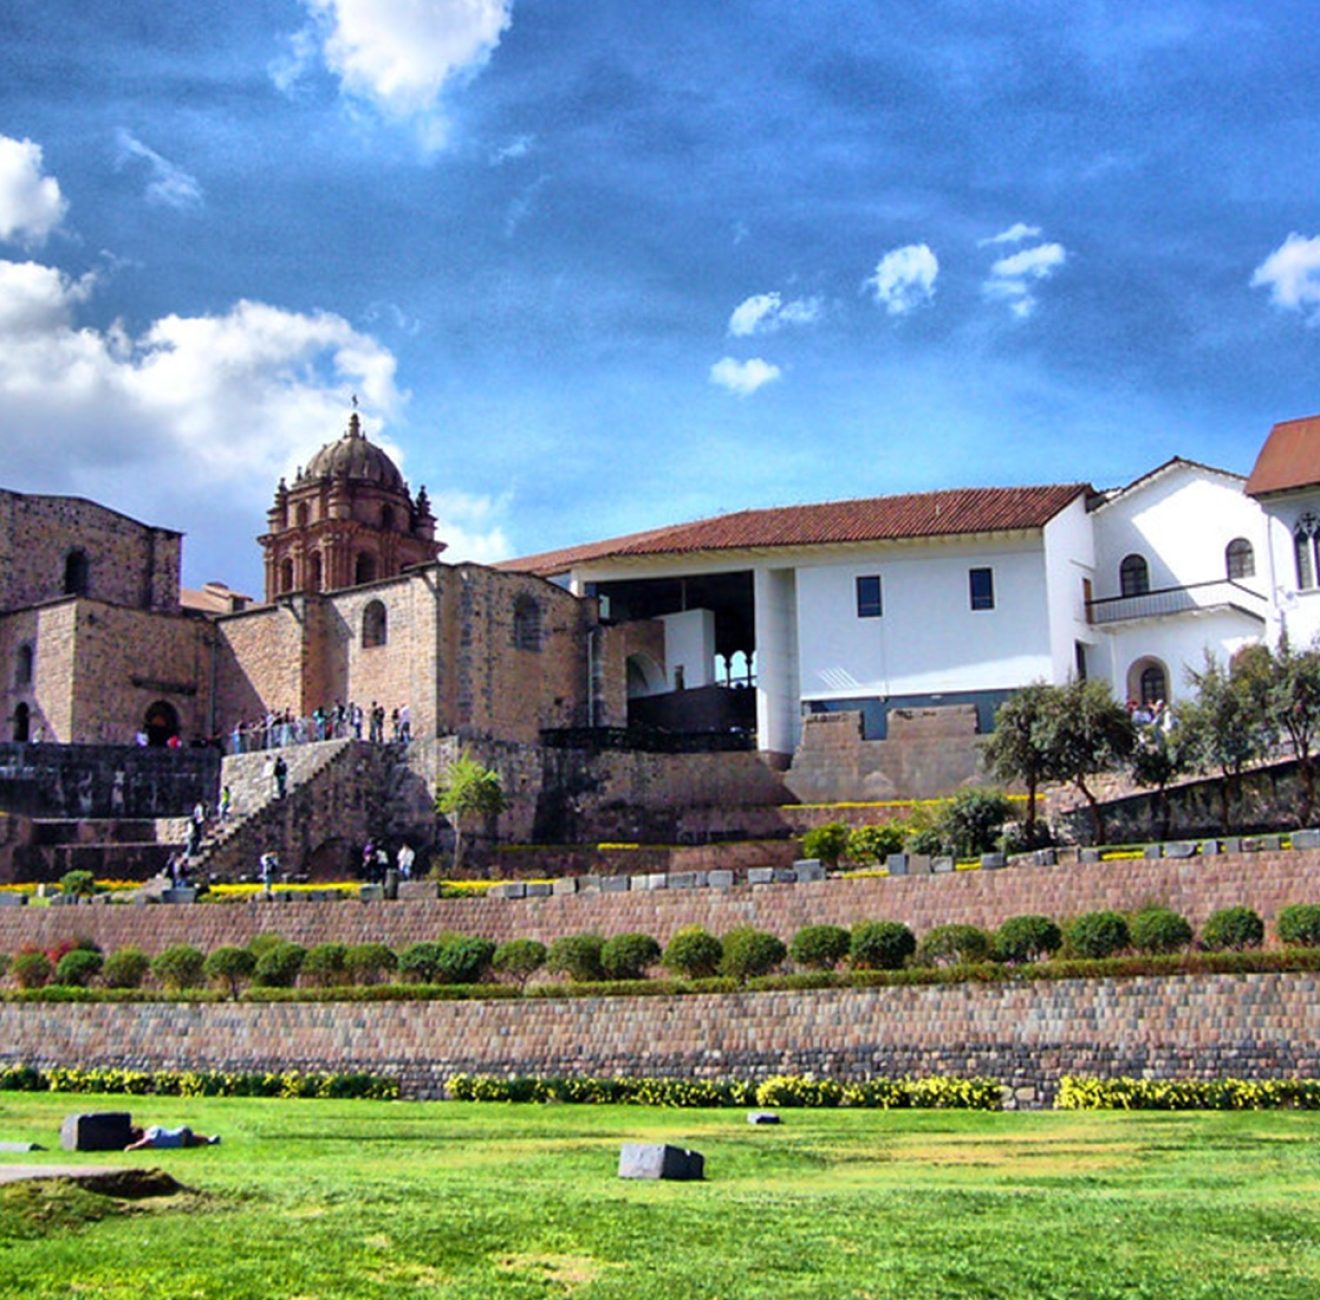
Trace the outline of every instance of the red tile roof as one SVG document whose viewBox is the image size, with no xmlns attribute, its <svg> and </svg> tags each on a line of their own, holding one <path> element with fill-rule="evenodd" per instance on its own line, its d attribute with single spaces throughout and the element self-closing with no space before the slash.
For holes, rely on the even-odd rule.
<svg viewBox="0 0 1320 1300">
<path fill-rule="evenodd" d="M 1320 415 L 1276 423 L 1260 452 L 1245 488 L 1246 494 L 1257 497 L 1320 483 Z"/>
<path fill-rule="evenodd" d="M 563 573 L 584 562 L 619 557 L 897 540 L 1041 528 L 1079 495 L 1092 493 L 1089 485 L 1076 483 L 1010 488 L 970 488 L 737 512 L 503 562 L 497 568 L 543 575 Z"/>
</svg>

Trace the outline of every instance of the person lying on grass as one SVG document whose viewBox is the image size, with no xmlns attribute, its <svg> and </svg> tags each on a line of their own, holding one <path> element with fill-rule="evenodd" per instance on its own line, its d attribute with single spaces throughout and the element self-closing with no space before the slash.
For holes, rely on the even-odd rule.
<svg viewBox="0 0 1320 1300">
<path fill-rule="evenodd" d="M 221 1140 L 218 1135 L 208 1136 L 196 1133 L 189 1127 L 166 1128 L 159 1125 L 151 1125 L 144 1129 L 136 1126 L 131 1129 L 134 1141 L 124 1148 L 125 1151 L 152 1148 L 158 1149 L 173 1148 L 183 1148 L 218 1144 Z"/>
</svg>

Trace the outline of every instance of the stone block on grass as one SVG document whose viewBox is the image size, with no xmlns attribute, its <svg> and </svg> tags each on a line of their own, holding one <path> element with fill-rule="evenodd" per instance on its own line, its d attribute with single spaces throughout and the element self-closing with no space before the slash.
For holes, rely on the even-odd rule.
<svg viewBox="0 0 1320 1300">
<path fill-rule="evenodd" d="M 826 876 L 825 868 L 819 860 L 809 860 L 796 861 L 793 869 L 796 874 L 796 878 L 799 883 L 806 883 L 824 880 Z"/>
<path fill-rule="evenodd" d="M 664 1144 L 627 1143 L 622 1146 L 619 1159 L 618 1174 L 619 1178 L 687 1181 L 704 1179 L 704 1157 L 698 1152 Z"/>
<path fill-rule="evenodd" d="M 1220 846 L 1218 840 L 1214 839 L 1210 839 L 1201 842 L 1198 847 L 1200 856 L 1207 857 L 1218 856 L 1220 852 Z"/>
<path fill-rule="evenodd" d="M 695 872 L 670 872 L 668 879 L 668 889 L 673 890 L 688 889 L 695 888 L 697 883 Z"/>
<path fill-rule="evenodd" d="M 1320 848 L 1320 829 L 1301 829 L 1292 833 L 1291 840 L 1293 849 L 1313 849 Z"/>
<path fill-rule="evenodd" d="M 733 887 L 734 881 L 734 873 L 730 870 L 713 870 L 708 873 L 708 886 L 715 889 L 728 889 Z"/>
<path fill-rule="evenodd" d="M 781 1118 L 778 1113 L 769 1111 L 754 1111 L 748 1113 L 747 1120 L 751 1126 L 771 1125 L 777 1125 L 781 1123 Z"/>
<path fill-rule="evenodd" d="M 887 855 L 884 864 L 891 876 L 905 876 L 909 874 L 909 859 L 907 853 L 892 853 Z"/>
<path fill-rule="evenodd" d="M 982 869 L 993 870 L 1007 868 L 1007 858 L 1005 854 L 1000 852 L 983 853 L 980 857 L 980 864 Z"/>
<path fill-rule="evenodd" d="M 548 882 L 538 882 L 536 883 L 528 883 L 525 888 L 525 897 L 547 897 L 552 895 L 552 884 Z"/>
<path fill-rule="evenodd" d="M 955 871 L 955 861 L 953 857 L 949 856 L 936 856 L 931 859 L 931 868 L 932 872 L 937 874 L 952 873 Z"/>
<path fill-rule="evenodd" d="M 515 882 L 508 882 L 501 886 L 496 887 L 500 892 L 500 896 L 507 899 L 521 899 L 526 897 L 527 885 L 523 882 L 517 881 Z"/>
<path fill-rule="evenodd" d="M 1195 856 L 1197 847 L 1194 842 L 1176 841 L 1163 844 L 1163 857 L 1171 859 L 1187 859 Z"/>
<path fill-rule="evenodd" d="M 763 885 L 773 883 L 775 878 L 773 868 L 749 868 L 747 875 L 749 885 Z"/>
<path fill-rule="evenodd" d="M 629 877 L 625 876 L 601 876 L 599 890 L 604 893 L 627 892 L 630 884 Z"/>
<path fill-rule="evenodd" d="M 66 1150 L 85 1151 L 121 1151 L 133 1140 L 131 1116 L 129 1112 L 93 1112 L 67 1115 L 62 1124 L 60 1138 L 62 1148 Z"/>
<path fill-rule="evenodd" d="M 593 874 L 588 874 L 579 878 L 579 893 L 599 892 L 601 876 Z"/>
<path fill-rule="evenodd" d="M 908 875 L 927 875 L 932 873 L 932 859 L 930 855 L 918 854 L 908 854 Z"/>
<path fill-rule="evenodd" d="M 579 882 L 577 877 L 560 877 L 553 882 L 552 891 L 554 895 L 569 895 L 578 893 Z"/>
</svg>

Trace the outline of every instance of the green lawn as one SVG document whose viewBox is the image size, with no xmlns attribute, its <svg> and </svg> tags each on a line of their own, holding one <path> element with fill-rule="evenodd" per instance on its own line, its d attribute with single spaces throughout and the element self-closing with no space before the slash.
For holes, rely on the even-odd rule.
<svg viewBox="0 0 1320 1300">
<path fill-rule="evenodd" d="M 186 1196 L 128 1206 L 54 1183 L 0 1186 L 0 1294 L 22 1296 L 394 1297 L 399 1295 L 640 1297 L 1285 1296 L 1320 1296 L 1320 1114 L 1154 1114 L 789 1111 L 779 1128 L 750 1128 L 742 1111 L 667 1111 L 612 1107 L 88 1097 L 0 1093 L 0 1138 L 37 1140 L 56 1149 L 61 1116 L 78 1109 L 132 1109 L 139 1119 L 222 1132 L 219 1148 L 141 1153 L 194 1190 Z M 619 1144 L 628 1140 L 667 1140 L 703 1151 L 709 1179 L 700 1185 L 621 1182 L 615 1175 Z M 67 1156 L 55 1149 L 33 1156 L 0 1155 L 0 1161 L 122 1163 L 126 1156 Z"/>
</svg>

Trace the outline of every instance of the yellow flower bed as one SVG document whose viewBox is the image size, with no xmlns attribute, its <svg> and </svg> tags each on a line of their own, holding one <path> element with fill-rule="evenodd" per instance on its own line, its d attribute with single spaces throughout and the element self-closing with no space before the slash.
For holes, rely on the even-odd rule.
<svg viewBox="0 0 1320 1300">
<path fill-rule="evenodd" d="M 926 798 L 871 801 L 844 801 L 824 803 L 803 803 L 779 805 L 777 810 L 784 812 L 807 810 L 854 809 L 871 808 L 897 808 L 940 807 L 952 801 L 948 798 Z M 1028 796 L 1020 794 L 1009 794 L 1004 797 L 1013 802 L 1026 803 Z"/>
<path fill-rule="evenodd" d="M 303 892 L 332 890 L 355 896 L 361 888 L 361 883 L 356 881 L 297 884 L 286 884 L 272 885 L 272 889 L 281 892 Z M 264 887 L 259 883 L 243 883 L 241 884 L 214 884 L 209 887 L 209 893 L 219 899 L 252 897 L 263 892 Z"/>
<path fill-rule="evenodd" d="M 440 880 L 440 885 L 443 891 L 453 894 L 466 894 L 479 896 L 496 887 L 511 882 L 502 880 Z M 517 882 L 527 884 L 553 884 L 553 880 L 549 878 Z"/>
</svg>

